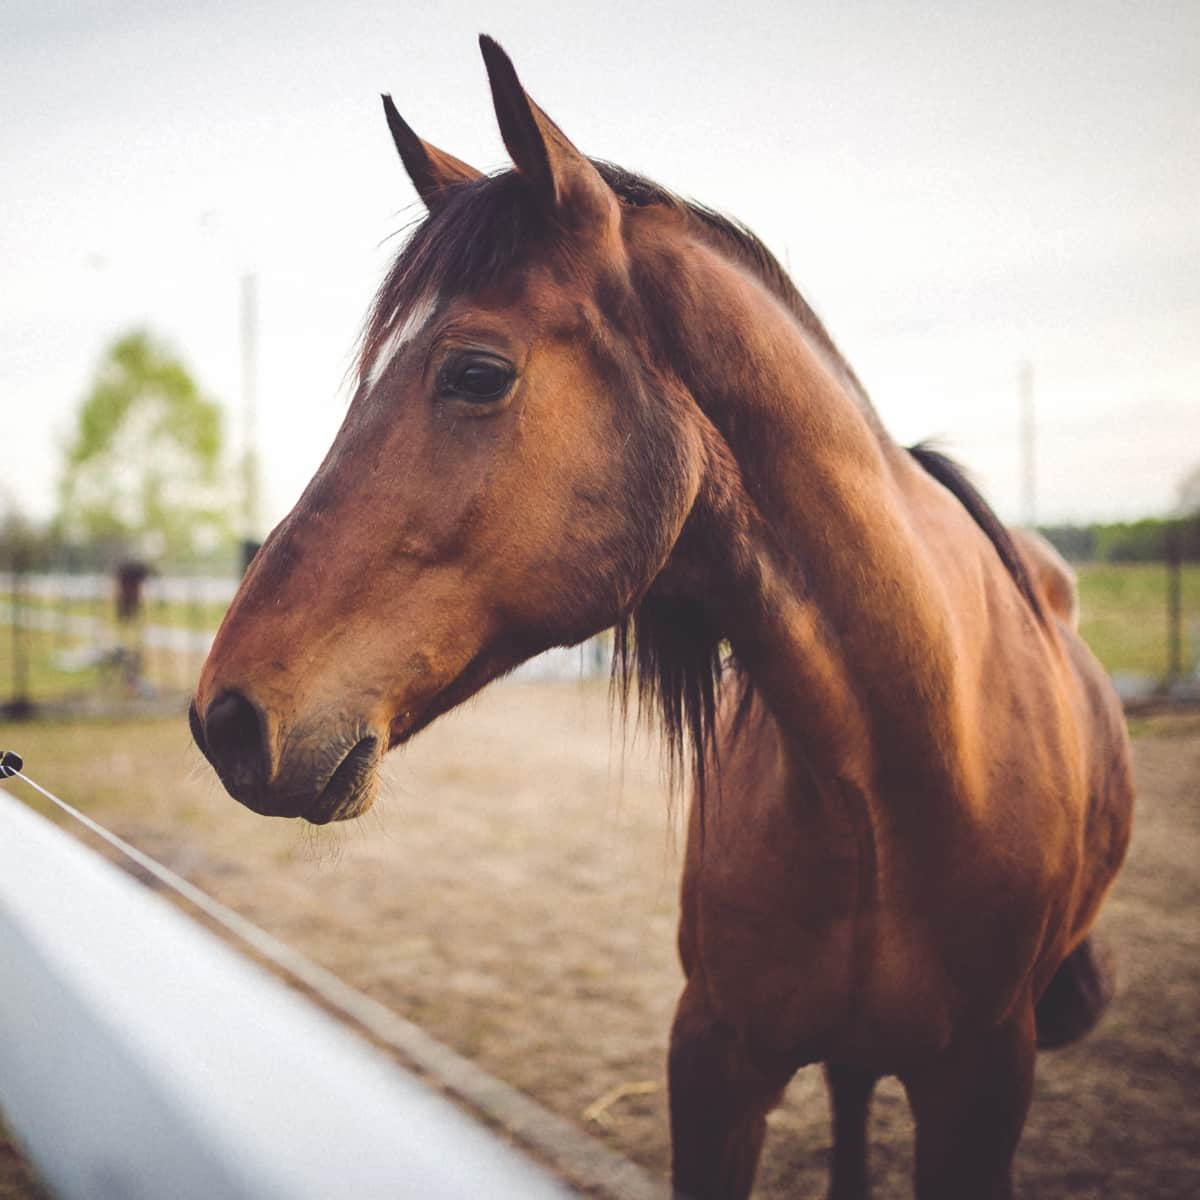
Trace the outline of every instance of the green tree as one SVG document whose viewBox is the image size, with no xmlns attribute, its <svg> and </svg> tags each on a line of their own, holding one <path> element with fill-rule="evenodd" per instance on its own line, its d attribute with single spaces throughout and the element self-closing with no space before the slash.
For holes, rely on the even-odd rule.
<svg viewBox="0 0 1200 1200">
<path fill-rule="evenodd" d="M 58 532 L 69 541 L 105 542 L 148 558 L 185 557 L 198 551 L 210 551 L 231 536 L 231 513 L 222 473 L 223 430 L 220 406 L 203 396 L 185 366 L 167 347 L 143 329 L 120 336 L 106 351 L 80 408 L 59 485 Z"/>
</svg>

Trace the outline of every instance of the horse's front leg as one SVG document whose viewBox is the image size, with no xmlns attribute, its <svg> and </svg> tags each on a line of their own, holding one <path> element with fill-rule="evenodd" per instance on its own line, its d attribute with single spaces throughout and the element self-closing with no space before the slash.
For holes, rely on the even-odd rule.
<svg viewBox="0 0 1200 1200">
<path fill-rule="evenodd" d="M 916 1195 L 919 1200 L 1009 1200 L 1012 1196 L 1012 1161 L 1031 1100 L 1036 1052 L 1036 1039 L 1032 1001 L 1006 1025 L 972 1038 L 963 1038 L 931 1064 L 902 1076 L 916 1121 Z"/>
<path fill-rule="evenodd" d="M 765 1135 L 767 1114 L 778 1103 L 792 1072 L 782 1067 L 774 1074 L 752 1060 L 731 1029 L 714 1018 L 702 991 L 693 983 L 689 983 L 681 996 L 671 1034 L 669 1076 L 674 1188 L 677 1196 L 695 1200 L 740 1200 L 750 1194 Z"/>
<path fill-rule="evenodd" d="M 867 1128 L 871 1097 L 878 1078 L 876 1074 L 840 1064 L 826 1063 L 825 1075 L 830 1098 L 833 1122 L 833 1151 L 829 1200 L 867 1200 L 869 1194 Z"/>
</svg>

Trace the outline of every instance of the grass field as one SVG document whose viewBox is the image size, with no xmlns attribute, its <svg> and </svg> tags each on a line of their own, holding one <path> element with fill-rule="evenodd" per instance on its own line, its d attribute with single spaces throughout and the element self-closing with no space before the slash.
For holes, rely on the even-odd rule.
<svg viewBox="0 0 1200 1200">
<path fill-rule="evenodd" d="M 74 599 L 52 600 L 38 596 L 22 596 L 19 606 L 24 618 L 19 626 L 13 621 L 13 592 L 0 585 L 0 703 L 5 703 L 21 689 L 25 697 L 41 704 L 89 695 L 95 703 L 124 698 L 148 685 L 155 689 L 181 693 L 189 690 L 201 664 L 202 654 L 169 649 L 147 642 L 139 630 L 147 627 L 203 633 L 215 631 L 224 612 L 224 605 L 157 601 L 148 605 L 139 624 L 120 626 L 111 599 Z M 141 654 L 141 674 L 135 677 L 112 651 L 120 646 Z"/>
<path fill-rule="evenodd" d="M 1085 564 L 1077 567 L 1081 606 L 1081 634 L 1109 672 L 1132 672 L 1162 679 L 1167 671 L 1167 571 L 1161 564 Z M 1200 618 L 1200 563 L 1185 566 L 1182 579 L 1182 659 L 1185 670 L 1196 663 L 1200 648 L 1196 640 Z"/>
<path fill-rule="evenodd" d="M 12 626 L 0 626 L 0 705 L 16 695 L 23 681 L 23 695 L 38 704 L 87 699 L 89 707 L 101 707 L 106 703 L 118 703 L 150 690 L 181 695 L 189 691 L 200 670 L 202 656 L 198 653 L 183 653 L 151 646 L 141 648 L 141 674 L 133 677 L 122 659 L 110 655 L 100 662 L 93 653 L 99 645 L 137 647 L 139 641 L 131 632 L 104 632 L 103 643 L 74 635 L 25 628 L 19 631 L 24 672 L 20 677 L 14 669 L 16 653 Z"/>
<path fill-rule="evenodd" d="M 58 664 L 60 654 L 70 651 L 79 644 L 75 639 L 61 638 L 53 633 L 28 629 L 16 630 L 10 625 L 4 628 L 0 648 L 0 701 L 20 695 L 39 702 L 73 692 L 96 692 L 107 689 L 108 683 L 104 672 L 97 666 L 68 670 Z M 19 661 L 23 664 L 20 672 L 14 664 Z"/>
</svg>

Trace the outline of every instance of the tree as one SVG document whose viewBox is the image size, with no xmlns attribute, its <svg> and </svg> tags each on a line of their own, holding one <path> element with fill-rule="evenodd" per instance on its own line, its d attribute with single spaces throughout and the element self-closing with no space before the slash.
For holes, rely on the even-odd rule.
<svg viewBox="0 0 1200 1200">
<path fill-rule="evenodd" d="M 58 532 L 68 540 L 116 543 L 121 552 L 153 558 L 186 556 L 211 550 L 231 536 L 230 506 L 222 481 L 223 426 L 220 406 L 203 396 L 182 361 L 146 330 L 134 330 L 117 339 L 104 354 L 79 412 L 59 486 Z"/>
</svg>

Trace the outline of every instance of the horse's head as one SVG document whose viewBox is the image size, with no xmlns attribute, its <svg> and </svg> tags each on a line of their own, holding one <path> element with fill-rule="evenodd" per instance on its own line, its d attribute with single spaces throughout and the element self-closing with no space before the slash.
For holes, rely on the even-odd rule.
<svg viewBox="0 0 1200 1200">
<path fill-rule="evenodd" d="M 503 50 L 482 39 L 499 125 L 516 170 L 488 178 L 416 137 L 385 97 L 388 122 L 404 165 L 428 209 L 380 291 L 364 340 L 357 390 L 336 441 L 294 509 L 265 542 L 228 612 L 203 671 L 191 715 L 195 738 L 233 796 L 257 811 L 323 822 L 357 815 L 371 803 L 380 756 L 512 666 L 553 645 L 576 643 L 626 617 L 664 568 L 701 490 L 706 452 L 703 423 L 685 388 L 645 351 L 644 314 L 631 274 L 630 232 L 640 213 L 528 98 Z"/>
</svg>

